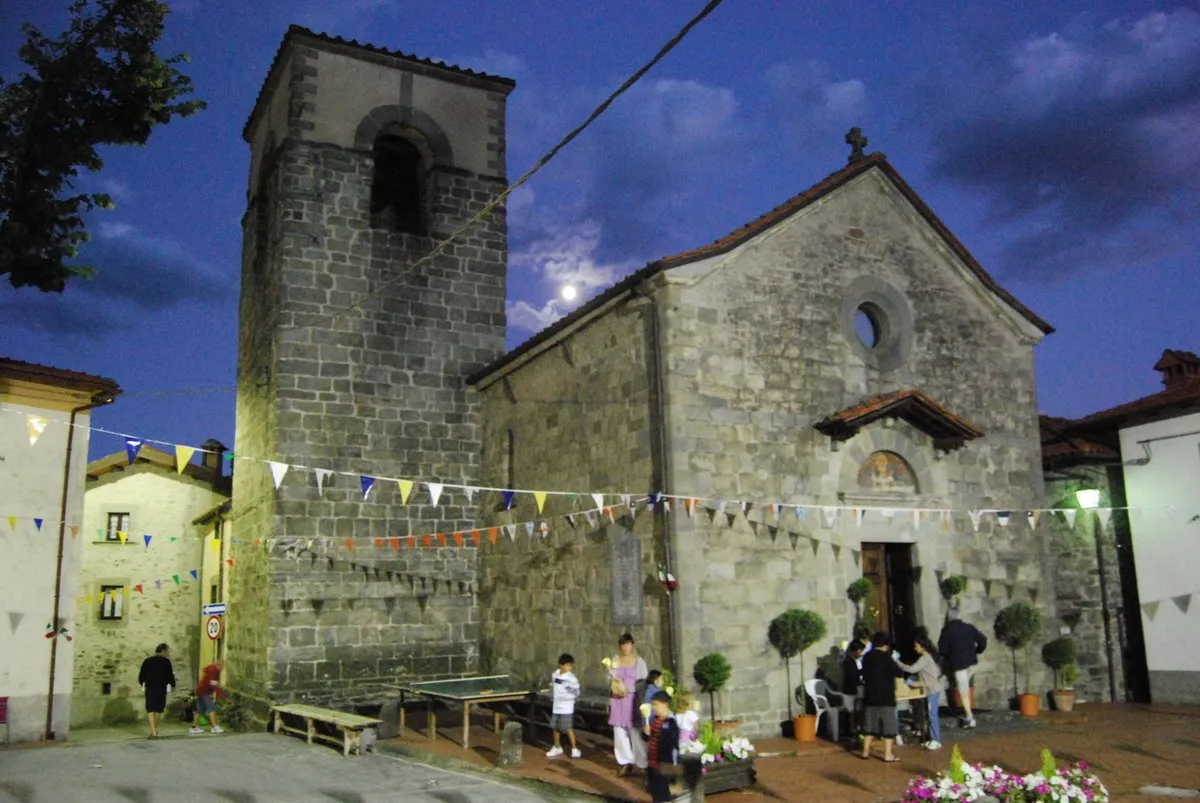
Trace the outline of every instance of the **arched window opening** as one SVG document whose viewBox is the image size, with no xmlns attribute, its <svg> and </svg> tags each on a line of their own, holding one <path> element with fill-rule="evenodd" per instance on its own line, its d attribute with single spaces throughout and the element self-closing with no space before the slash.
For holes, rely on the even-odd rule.
<svg viewBox="0 0 1200 803">
<path fill-rule="evenodd" d="M 422 189 L 423 174 L 421 152 L 413 143 L 403 137 L 385 134 L 376 139 L 374 147 L 374 172 L 372 177 L 370 214 L 372 227 L 410 234 L 425 234 Z"/>
</svg>

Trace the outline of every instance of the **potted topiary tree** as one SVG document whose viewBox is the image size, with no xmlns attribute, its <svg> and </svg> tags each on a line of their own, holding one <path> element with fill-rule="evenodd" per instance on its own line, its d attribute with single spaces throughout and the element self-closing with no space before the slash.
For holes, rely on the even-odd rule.
<svg viewBox="0 0 1200 803">
<path fill-rule="evenodd" d="M 1078 673 L 1074 666 L 1076 658 L 1076 647 L 1072 639 L 1066 636 L 1062 636 L 1044 644 L 1041 652 L 1043 661 L 1052 670 L 1054 677 L 1054 686 L 1051 695 L 1056 710 L 1065 712 L 1073 710 L 1075 693 L 1072 687 Z M 1073 677 L 1067 681 L 1068 667 Z"/>
<path fill-rule="evenodd" d="M 950 607 L 958 607 L 961 595 L 965 589 L 966 585 L 966 578 L 961 575 L 948 575 L 940 582 L 940 590 L 942 595 Z"/>
<path fill-rule="evenodd" d="M 693 666 L 693 676 L 700 688 L 701 692 L 710 695 L 710 718 L 716 727 L 717 721 L 717 713 L 715 705 L 715 694 L 721 690 L 728 681 L 731 675 L 731 667 L 724 655 L 720 653 L 711 653 L 699 659 Z"/>
<path fill-rule="evenodd" d="M 808 714 L 806 709 L 794 716 L 792 707 L 792 685 L 790 677 L 790 658 L 800 655 L 802 684 L 805 676 L 803 658 L 803 652 L 826 636 L 826 623 L 820 615 L 813 611 L 801 609 L 790 609 L 771 621 L 768 631 L 769 641 L 777 650 L 784 661 L 787 675 L 788 709 L 794 730 L 794 737 L 800 741 L 815 741 L 817 716 Z"/>
<path fill-rule="evenodd" d="M 1040 707 L 1040 699 L 1038 695 L 1028 693 L 1030 666 L 1029 655 L 1025 655 L 1026 677 L 1026 693 L 1018 693 L 1017 651 L 1026 649 L 1031 642 L 1042 633 L 1042 619 L 1040 611 L 1030 604 L 1018 602 L 1010 605 L 1000 611 L 994 622 L 994 630 L 997 638 L 1011 650 L 1014 676 L 1014 696 L 1018 698 L 1021 712 L 1025 716 L 1031 717 L 1036 716 Z"/>
<path fill-rule="evenodd" d="M 864 615 L 863 602 L 869 598 L 874 591 L 874 584 L 869 578 L 861 577 L 849 585 L 847 589 L 847 596 L 855 606 L 855 626 L 871 626 Z"/>
</svg>

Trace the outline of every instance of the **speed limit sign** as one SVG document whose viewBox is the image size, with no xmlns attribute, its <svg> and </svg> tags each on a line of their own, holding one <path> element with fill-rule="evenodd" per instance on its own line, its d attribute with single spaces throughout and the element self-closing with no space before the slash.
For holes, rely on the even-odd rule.
<svg viewBox="0 0 1200 803">
<path fill-rule="evenodd" d="M 210 640 L 216 640 L 221 636 L 222 630 L 222 624 L 220 618 L 217 616 L 210 616 L 207 621 L 206 626 L 206 631 L 207 635 Z"/>
</svg>

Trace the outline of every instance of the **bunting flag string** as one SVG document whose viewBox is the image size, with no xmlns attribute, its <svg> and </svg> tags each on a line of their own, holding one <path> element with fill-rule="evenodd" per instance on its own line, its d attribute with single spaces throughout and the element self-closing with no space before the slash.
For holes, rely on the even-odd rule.
<svg viewBox="0 0 1200 803">
<path fill-rule="evenodd" d="M 45 430 L 48 424 L 48 419 L 30 414 L 26 414 L 26 419 L 29 442 L 31 446 L 35 445 Z"/>
</svg>

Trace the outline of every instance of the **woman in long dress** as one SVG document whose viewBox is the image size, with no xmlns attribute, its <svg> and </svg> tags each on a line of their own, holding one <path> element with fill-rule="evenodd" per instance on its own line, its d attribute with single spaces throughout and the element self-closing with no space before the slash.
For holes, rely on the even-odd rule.
<svg viewBox="0 0 1200 803">
<path fill-rule="evenodd" d="M 620 637 L 618 655 L 611 659 L 609 670 L 610 683 L 609 724 L 613 727 L 614 755 L 619 766 L 618 774 L 623 776 L 629 774 L 631 765 L 644 770 L 647 765 L 646 745 L 639 732 L 640 714 L 637 708 L 636 688 L 639 681 L 647 677 L 648 669 L 646 662 L 636 652 L 635 640 L 631 634 L 625 633 Z"/>
</svg>

